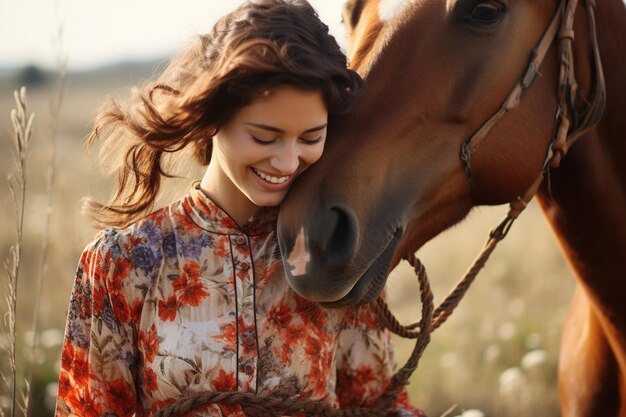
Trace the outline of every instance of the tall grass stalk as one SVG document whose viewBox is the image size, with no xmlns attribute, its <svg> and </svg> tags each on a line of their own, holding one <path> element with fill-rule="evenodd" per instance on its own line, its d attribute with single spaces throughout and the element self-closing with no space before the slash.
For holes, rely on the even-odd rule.
<svg viewBox="0 0 626 417">
<path fill-rule="evenodd" d="M 16 312 L 18 289 L 18 281 L 21 261 L 26 189 L 26 165 L 28 144 L 31 136 L 34 114 L 27 115 L 26 90 L 23 86 L 19 92 L 14 92 L 16 107 L 11 113 L 11 119 L 13 127 L 13 143 L 14 173 L 9 175 L 8 182 L 14 205 L 16 216 L 16 243 L 11 247 L 9 257 L 4 263 L 8 280 L 8 293 L 6 299 L 8 311 L 5 317 L 5 336 L 7 340 L 7 348 L 9 359 L 10 376 L 2 375 L 4 383 L 11 393 L 11 417 L 15 417 L 17 405 L 25 412 L 29 388 L 28 382 L 25 388 L 26 392 L 23 396 L 21 405 L 17 404 L 16 352 Z"/>
<path fill-rule="evenodd" d="M 60 113 L 64 97 L 66 84 L 67 56 L 63 51 L 64 22 L 60 18 L 58 12 L 59 4 L 57 0 L 56 6 L 57 10 L 57 31 L 54 41 L 57 59 L 57 70 L 55 88 L 50 104 L 50 112 L 51 118 L 48 137 L 49 157 L 48 168 L 46 172 L 46 191 L 47 199 L 41 246 L 41 253 L 36 286 L 36 294 L 32 322 L 31 360 L 27 379 L 28 385 L 32 386 L 36 353 L 38 345 L 39 323 L 42 289 L 48 269 L 47 259 L 48 255 L 50 222 L 53 209 L 54 193 L 54 186 L 56 174 L 56 142 L 60 117 Z M 27 416 L 31 414 L 29 406 L 32 394 L 32 389 L 26 403 Z"/>
<path fill-rule="evenodd" d="M 441 417 L 448 417 L 452 416 L 452 414 L 458 407 L 457 405 L 453 405 L 440 416 Z"/>
</svg>

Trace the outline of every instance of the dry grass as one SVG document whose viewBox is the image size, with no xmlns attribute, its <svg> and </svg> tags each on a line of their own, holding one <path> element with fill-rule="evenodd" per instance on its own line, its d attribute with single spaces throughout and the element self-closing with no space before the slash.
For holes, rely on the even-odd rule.
<svg viewBox="0 0 626 417">
<path fill-rule="evenodd" d="M 13 129 L 12 141 L 14 162 L 13 166 L 14 172 L 8 176 L 8 181 L 16 218 L 15 241 L 9 250 L 10 254 L 5 264 L 7 275 L 7 293 L 6 297 L 7 309 L 3 331 L 6 341 L 6 350 L 8 355 L 10 372 L 8 376 L 3 372 L 2 377 L 5 387 L 11 392 L 10 416 L 14 417 L 18 406 L 24 415 L 28 407 L 27 400 L 29 393 L 29 384 L 25 386 L 24 391 L 18 393 L 17 362 L 16 356 L 17 336 L 17 313 L 18 285 L 22 260 L 22 251 L 26 194 L 26 167 L 28 146 L 31 137 L 34 115 L 27 112 L 26 89 L 22 88 L 19 92 L 14 92 L 16 107 L 10 112 Z M 0 408 L 0 415 L 5 414 Z"/>
</svg>

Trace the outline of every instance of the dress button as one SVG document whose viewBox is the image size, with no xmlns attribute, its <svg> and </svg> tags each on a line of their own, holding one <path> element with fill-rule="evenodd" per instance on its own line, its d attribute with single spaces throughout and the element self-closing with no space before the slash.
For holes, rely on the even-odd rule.
<svg viewBox="0 0 626 417">
<path fill-rule="evenodd" d="M 254 337 L 250 336 L 244 336 L 243 338 L 243 342 L 246 346 L 250 347 L 254 346 L 255 342 L 255 341 Z"/>
<path fill-rule="evenodd" d="M 254 370 L 254 369 L 253 365 L 249 364 L 245 364 L 242 369 L 246 374 L 252 374 Z"/>
<path fill-rule="evenodd" d="M 246 242 L 246 238 L 242 235 L 238 235 L 235 239 L 235 243 L 240 246 L 243 246 Z"/>
<path fill-rule="evenodd" d="M 242 261 L 239 265 L 241 270 L 244 271 L 248 271 L 250 268 L 250 264 L 248 262 L 244 261 Z"/>
</svg>

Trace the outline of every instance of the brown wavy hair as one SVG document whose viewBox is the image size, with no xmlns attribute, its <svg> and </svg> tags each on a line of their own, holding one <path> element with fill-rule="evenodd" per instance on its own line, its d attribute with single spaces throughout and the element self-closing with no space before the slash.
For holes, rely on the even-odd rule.
<svg viewBox="0 0 626 417">
<path fill-rule="evenodd" d="M 249 104 L 262 93 L 277 86 L 288 85 L 301 89 L 322 91 L 330 116 L 346 112 L 362 89 L 362 79 L 347 67 L 346 57 L 313 8 L 304 0 L 255 0 L 248 1 L 219 20 L 209 34 L 199 36 L 186 48 L 173 58 L 160 76 L 142 89 L 133 88 L 133 99 L 125 104 L 110 98 L 95 120 L 93 129 L 87 140 L 90 145 L 97 139 L 102 145 L 100 155 L 109 173 L 117 172 L 118 180 L 115 191 L 109 202 L 104 204 L 88 199 L 83 209 L 96 226 L 126 226 L 152 210 L 161 185 L 162 177 L 171 177 L 164 156 L 191 146 L 196 160 L 203 165 L 209 164 L 212 151 L 212 137 L 240 108 Z"/>
</svg>

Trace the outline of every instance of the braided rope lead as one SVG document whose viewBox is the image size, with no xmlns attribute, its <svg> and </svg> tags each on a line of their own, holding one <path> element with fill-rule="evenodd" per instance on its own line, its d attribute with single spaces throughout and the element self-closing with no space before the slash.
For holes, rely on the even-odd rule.
<svg viewBox="0 0 626 417">
<path fill-rule="evenodd" d="M 378 310 L 386 325 L 391 331 L 399 336 L 406 338 L 419 338 L 423 334 L 423 329 L 427 329 L 426 332 L 432 333 L 445 322 L 459 304 L 478 274 L 483 268 L 499 242 L 506 236 L 519 212 L 512 215 L 513 207 L 504 220 L 495 228 L 490 232 L 490 236 L 479 255 L 475 260 L 472 265 L 444 300 L 438 305 L 433 314 L 433 319 L 428 327 L 424 327 L 422 323 L 415 323 L 408 325 L 401 325 L 386 304 L 380 297 L 377 304 Z M 414 256 L 408 260 L 413 266 L 413 262 L 420 262 Z M 516 206 L 515 210 L 519 210 Z"/>
<path fill-rule="evenodd" d="M 226 406 L 240 404 L 247 416 L 256 417 L 289 416 L 301 414 L 331 417 L 378 417 L 389 415 L 396 399 L 417 367 L 419 360 L 430 340 L 430 326 L 433 320 L 433 296 L 425 269 L 419 260 L 413 256 L 407 260 L 415 270 L 420 287 L 422 310 L 422 317 L 419 323 L 420 329 L 426 330 L 418 335 L 415 347 L 406 364 L 395 373 L 391 380 L 390 386 L 375 405 L 369 408 L 357 407 L 345 410 L 334 409 L 328 402 L 303 399 L 296 400 L 278 392 L 271 396 L 258 396 L 251 393 L 234 391 L 230 392 L 205 392 L 190 395 L 163 409 L 156 414 L 160 417 L 176 417 L 183 416 L 208 405 L 218 403 Z"/>
</svg>

